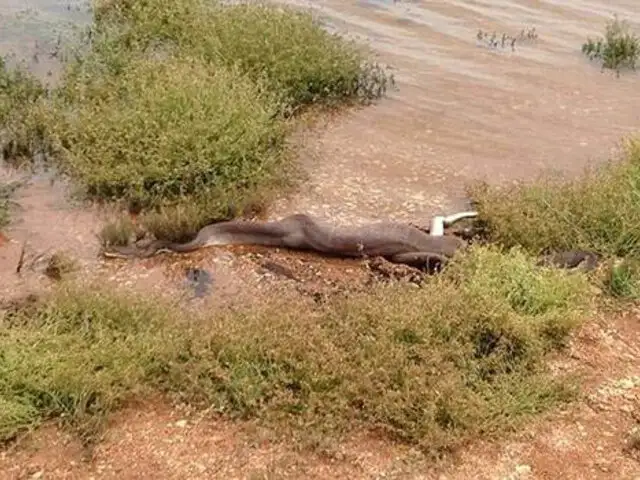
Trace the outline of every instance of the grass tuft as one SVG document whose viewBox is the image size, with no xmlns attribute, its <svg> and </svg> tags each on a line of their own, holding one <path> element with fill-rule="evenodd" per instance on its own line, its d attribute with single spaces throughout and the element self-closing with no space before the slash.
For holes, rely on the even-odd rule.
<svg viewBox="0 0 640 480">
<path fill-rule="evenodd" d="M 552 377 L 545 366 L 545 355 L 561 346 L 571 328 L 579 323 L 589 295 L 586 277 L 534 266 L 531 257 L 516 249 L 505 255 L 497 249 L 472 248 L 439 277 L 434 277 L 420 290 L 397 285 L 375 287 L 371 293 L 349 296 L 315 309 L 278 301 L 249 309 L 188 316 L 166 305 L 63 283 L 51 297 L 7 312 L 0 324 L 0 397 L 7 406 L 0 412 L 0 433 L 5 440 L 24 428 L 34 426 L 48 418 L 61 418 L 91 439 L 108 414 L 129 399 L 159 391 L 195 406 L 211 407 L 231 418 L 256 418 L 283 434 L 291 432 L 300 440 L 323 437 L 335 438 L 356 428 L 378 431 L 437 455 L 476 435 L 492 435 L 512 428 L 525 417 L 572 398 L 574 390 L 566 378 Z"/>
<path fill-rule="evenodd" d="M 603 284 L 606 292 L 614 298 L 621 300 L 640 300 L 640 266 L 637 260 L 626 259 L 621 262 L 612 263 L 606 270 L 603 275 Z"/>
<path fill-rule="evenodd" d="M 12 202 L 12 198 L 15 191 L 23 184 L 20 182 L 12 182 L 10 183 L 0 183 L 0 230 L 7 226 L 10 221 L 10 209 Z"/>
</svg>

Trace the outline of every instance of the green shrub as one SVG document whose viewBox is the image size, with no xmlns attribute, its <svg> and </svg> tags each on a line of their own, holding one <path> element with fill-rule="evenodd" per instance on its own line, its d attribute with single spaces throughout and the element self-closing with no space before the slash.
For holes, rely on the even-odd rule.
<svg viewBox="0 0 640 480">
<path fill-rule="evenodd" d="M 508 246 L 521 245 L 534 254 L 546 249 L 563 250 L 578 248 L 593 250 L 607 256 L 625 256 L 638 257 L 640 253 L 640 142 L 629 141 L 623 158 L 587 172 L 582 176 L 571 181 L 558 181 L 544 178 L 540 180 L 507 188 L 483 184 L 473 185 L 468 189 L 479 213 L 479 221 L 485 226 L 489 240 Z"/>
<path fill-rule="evenodd" d="M 640 299 L 640 266 L 637 260 L 626 260 L 621 262 L 611 264 L 604 274 L 603 282 L 606 292 L 614 298 L 626 300 L 636 300 Z"/>
<path fill-rule="evenodd" d="M 9 68 L 5 63 L 4 59 L 0 58 L 0 148 L 4 159 L 18 162 L 31 159 L 39 150 L 42 146 L 46 127 L 40 110 L 41 100 L 46 96 L 46 90 L 36 78 L 21 68 Z"/>
<path fill-rule="evenodd" d="M 352 43 L 326 32 L 307 15 L 294 10 L 256 4 L 230 6 L 202 0 L 163 1 L 95 0 L 93 25 L 81 36 L 74 52 L 70 50 L 61 83 L 54 91 L 50 100 L 25 76 L 10 84 L 26 86 L 8 91 L 11 101 L 4 114 L 17 118 L 19 138 L 12 156 L 27 156 L 45 139 L 48 155 L 83 188 L 91 199 L 127 202 L 132 209 L 143 210 L 142 223 L 154 235 L 178 241 L 189 237 L 205 224 L 263 207 L 277 191 L 290 186 L 296 169 L 288 159 L 282 115 L 307 104 L 356 100 L 367 101 L 382 95 L 393 81 L 377 66 L 368 61 L 366 52 Z M 109 242 L 123 242 L 117 225 L 104 230 Z M 28 109 L 15 108 L 27 103 Z"/>
<path fill-rule="evenodd" d="M 602 61 L 602 68 L 614 69 L 619 74 L 620 69 L 625 67 L 635 70 L 636 64 L 640 55 L 640 38 L 630 31 L 627 22 L 618 20 L 616 16 L 612 21 L 608 22 L 606 28 L 605 37 L 595 40 L 589 39 L 582 45 L 582 51 L 591 60 L 596 59 Z"/>
<path fill-rule="evenodd" d="M 418 290 L 400 285 L 375 287 L 371 292 L 343 297 L 316 309 L 282 300 L 248 309 L 187 316 L 154 300 L 140 301 L 85 287 L 62 286 L 52 298 L 8 312 L 0 326 L 0 397 L 9 406 L 0 416 L 0 431 L 6 439 L 20 428 L 60 415 L 90 436 L 105 415 L 128 399 L 159 391 L 196 406 L 213 406 L 228 417 L 257 418 L 282 433 L 294 432 L 299 440 L 334 438 L 353 429 L 375 429 L 436 455 L 475 435 L 491 435 L 516 425 L 519 420 L 572 397 L 573 388 L 565 377 L 551 376 L 545 365 L 545 354 L 561 345 L 570 329 L 580 321 L 588 296 L 586 277 L 534 266 L 531 258 L 517 250 L 505 255 L 496 249 L 473 248 L 443 273 Z"/>
<path fill-rule="evenodd" d="M 367 102 L 383 95 L 394 83 L 392 77 L 376 64 L 369 61 L 367 52 L 361 47 L 323 29 L 309 14 L 296 9 L 256 3 L 224 5 L 196 0 L 173 2 L 154 0 L 139 2 L 121 1 L 99 2 L 96 16 L 99 29 L 121 25 L 125 25 L 118 38 L 118 43 L 143 50 L 161 44 L 174 46 L 182 51 L 199 56 L 214 64 L 238 67 L 256 81 L 264 80 L 267 87 L 276 94 L 287 111 L 312 103 L 333 103 L 351 99 Z"/>
<path fill-rule="evenodd" d="M 330 34 L 314 21 L 311 15 L 289 8 L 276 8 L 272 6 L 256 4 L 241 4 L 222 8 L 216 17 L 216 36 L 211 54 L 217 60 L 229 65 L 237 64 L 253 78 L 257 80 L 265 76 L 271 89 L 280 95 L 284 104 L 291 107 L 319 102 L 336 102 L 346 99 L 358 99 L 367 101 L 380 97 L 386 92 L 390 80 L 379 66 L 368 62 L 363 49 L 335 34 Z"/>
<path fill-rule="evenodd" d="M 63 79 L 46 112 L 46 124 L 52 126 L 49 137 L 57 163 L 85 189 L 89 197 L 101 200 L 119 200 L 142 212 L 141 225 L 158 237 L 175 240 L 188 239 L 205 224 L 261 209 L 278 192 L 289 187 L 298 171 L 289 161 L 289 153 L 284 144 L 286 126 L 281 116 L 303 105 L 360 99 L 366 101 L 382 95 L 392 80 L 375 65 L 367 61 L 367 54 L 353 43 L 327 33 L 307 15 L 294 10 L 256 4 L 227 6 L 202 0 L 162 1 L 94 1 L 94 24 L 81 38 L 79 47 L 65 67 Z M 112 244 L 125 241 L 116 224 L 105 229 L 104 240 Z"/>
<path fill-rule="evenodd" d="M 283 126 L 275 118 L 276 104 L 264 93 L 259 93 L 256 86 L 236 71 L 206 66 L 194 59 L 171 56 L 162 60 L 136 59 L 118 75 L 106 76 L 97 81 L 76 84 L 73 89 L 78 100 L 60 116 L 53 130 L 64 168 L 83 185 L 91 197 L 103 199 L 124 199 L 147 207 L 169 203 L 187 197 L 204 197 L 230 188 L 251 192 L 272 175 L 282 158 Z"/>
</svg>

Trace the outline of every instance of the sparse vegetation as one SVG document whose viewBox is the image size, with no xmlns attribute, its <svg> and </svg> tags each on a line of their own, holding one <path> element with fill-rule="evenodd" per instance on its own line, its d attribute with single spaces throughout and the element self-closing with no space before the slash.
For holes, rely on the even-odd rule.
<svg viewBox="0 0 640 480">
<path fill-rule="evenodd" d="M 126 245 L 137 239 L 137 228 L 129 216 L 121 216 L 116 219 L 108 223 L 103 227 L 98 236 L 102 245 Z"/>
<path fill-rule="evenodd" d="M 9 223 L 10 219 L 10 208 L 12 200 L 13 195 L 16 189 L 20 186 L 20 182 L 2 183 L 0 181 L 0 230 L 4 228 Z"/>
<path fill-rule="evenodd" d="M 520 33 L 516 36 L 512 36 L 511 34 L 503 33 L 500 35 L 495 31 L 491 33 L 483 30 L 479 29 L 475 39 L 483 43 L 490 48 L 495 49 L 499 47 L 503 49 L 508 46 L 511 47 L 512 51 L 515 51 L 516 43 L 524 44 L 533 42 L 537 40 L 539 36 L 534 26 L 533 28 L 522 29 Z"/>
<path fill-rule="evenodd" d="M 603 283 L 607 293 L 616 299 L 625 300 L 636 300 L 640 299 L 640 267 L 637 259 L 627 259 L 620 262 L 611 263 L 604 274 Z"/>
<path fill-rule="evenodd" d="M 616 15 L 613 20 L 607 23 L 605 34 L 604 38 L 599 38 L 595 40 L 590 38 L 582 45 L 582 52 L 591 60 L 595 59 L 600 61 L 602 65 L 602 69 L 609 69 L 616 70 L 618 76 L 621 69 L 626 68 L 635 69 L 640 53 L 640 37 L 630 31 L 630 28 L 627 22 L 619 20 Z"/>
<path fill-rule="evenodd" d="M 7 185 L 3 184 L 0 187 L 0 229 L 5 227 L 9 222 L 9 208 L 10 192 Z"/>
<path fill-rule="evenodd" d="M 371 293 L 339 298 L 315 310 L 278 302 L 242 311 L 220 312 L 204 317 L 185 314 L 154 301 L 115 296 L 100 290 L 63 284 L 53 297 L 7 311 L 1 324 L 0 393 L 4 406 L 0 413 L 0 432 L 4 440 L 47 418 L 59 418 L 73 425 L 90 440 L 106 414 L 134 397 L 156 391 L 193 405 L 213 406 L 217 412 L 232 418 L 256 418 L 299 436 L 299 440 L 333 438 L 354 428 L 375 429 L 437 455 L 475 434 L 491 435 L 516 425 L 521 419 L 572 397 L 574 390 L 567 378 L 553 377 L 546 371 L 545 355 L 561 346 L 571 328 L 579 323 L 589 295 L 585 277 L 533 266 L 532 259 L 516 249 L 506 255 L 493 248 L 474 248 L 450 268 L 418 290 L 399 285 L 375 287 Z"/>
</svg>

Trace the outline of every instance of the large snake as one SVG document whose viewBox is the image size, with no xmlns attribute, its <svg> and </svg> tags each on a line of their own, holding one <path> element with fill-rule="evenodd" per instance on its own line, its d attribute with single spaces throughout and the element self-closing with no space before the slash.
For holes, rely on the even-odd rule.
<svg viewBox="0 0 640 480">
<path fill-rule="evenodd" d="M 465 247 L 465 242 L 456 236 L 431 235 L 414 226 L 393 222 L 380 222 L 361 226 L 333 227 L 325 224 L 305 214 L 295 214 L 276 221 L 268 222 L 235 220 L 217 223 L 203 227 L 192 241 L 184 243 L 176 243 L 164 240 L 156 240 L 145 248 L 115 246 L 106 248 L 102 253 L 109 257 L 150 257 L 162 251 L 189 252 L 208 246 L 221 245 L 247 244 L 316 251 L 324 254 L 345 257 L 382 257 L 394 263 L 399 263 L 419 267 L 446 262 L 459 249 Z"/>
<path fill-rule="evenodd" d="M 162 251 L 170 251 L 182 253 L 190 252 L 209 246 L 246 244 L 315 251 L 323 254 L 344 257 L 382 257 L 391 262 L 432 270 L 444 265 L 456 252 L 468 244 L 455 235 L 444 235 L 444 227 L 464 219 L 477 216 L 477 212 L 462 212 L 446 217 L 434 217 L 429 233 L 414 226 L 395 222 L 379 222 L 360 226 L 334 227 L 325 224 L 305 214 L 294 214 L 277 221 L 270 222 L 234 220 L 212 224 L 202 228 L 193 240 L 185 243 L 177 243 L 159 239 L 142 248 L 135 246 L 112 246 L 104 249 L 102 254 L 108 257 L 150 257 Z M 595 267 L 599 258 L 592 252 L 573 250 L 549 255 L 540 260 L 540 264 L 553 265 L 564 268 L 573 268 L 583 265 L 590 269 Z"/>
</svg>

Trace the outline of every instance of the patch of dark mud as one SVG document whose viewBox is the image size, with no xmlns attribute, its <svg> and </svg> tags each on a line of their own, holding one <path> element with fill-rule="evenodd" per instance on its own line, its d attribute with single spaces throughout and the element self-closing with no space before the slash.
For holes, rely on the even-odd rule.
<svg viewBox="0 0 640 480">
<path fill-rule="evenodd" d="M 211 275 L 207 270 L 195 267 L 197 268 L 188 268 L 185 273 L 186 278 L 189 284 L 193 289 L 196 298 L 202 298 L 210 292 L 213 283 Z"/>
</svg>

